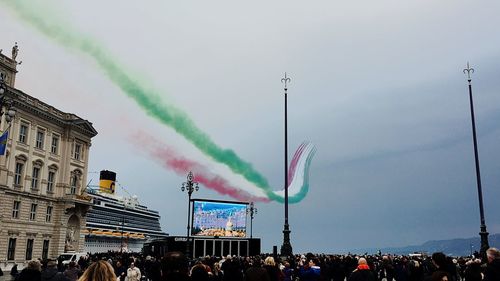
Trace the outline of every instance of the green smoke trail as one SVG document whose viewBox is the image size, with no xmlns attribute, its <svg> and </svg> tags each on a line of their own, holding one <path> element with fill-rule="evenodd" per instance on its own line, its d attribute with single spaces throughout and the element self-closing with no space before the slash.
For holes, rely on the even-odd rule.
<svg viewBox="0 0 500 281">
<path fill-rule="evenodd" d="M 158 120 L 162 123 L 171 127 L 193 144 L 201 151 L 218 162 L 223 163 L 234 172 L 242 175 L 249 181 L 264 190 L 270 199 L 279 199 L 272 192 L 266 179 L 255 170 L 250 163 L 244 161 L 233 151 L 229 149 L 222 149 L 215 144 L 206 133 L 202 132 L 186 114 L 173 106 L 163 103 L 158 93 L 153 90 L 144 88 L 127 74 L 117 60 L 113 59 L 111 54 L 92 39 L 69 28 L 67 24 L 59 22 L 48 22 L 54 18 L 49 15 L 40 15 L 40 9 L 35 9 L 32 2 L 20 0 L 3 0 L 2 2 L 10 6 L 17 16 L 51 39 L 65 47 L 79 51 L 90 56 L 108 77 L 124 92 L 130 97 L 135 100 L 138 105 L 151 116 Z"/>
</svg>

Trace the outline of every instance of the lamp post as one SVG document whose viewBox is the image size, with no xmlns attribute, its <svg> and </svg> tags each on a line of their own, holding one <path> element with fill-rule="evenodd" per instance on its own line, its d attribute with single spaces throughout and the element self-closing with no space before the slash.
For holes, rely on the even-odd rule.
<svg viewBox="0 0 500 281">
<path fill-rule="evenodd" d="M 191 196 L 194 191 L 198 191 L 199 187 L 198 182 L 194 182 L 193 179 L 193 175 L 191 171 L 190 171 L 187 176 L 187 181 L 183 183 L 182 182 L 181 190 L 182 192 L 186 191 L 188 194 L 188 204 L 187 225 L 187 233 L 186 238 L 187 236 L 186 251 L 186 256 L 190 257 L 190 218 Z"/>
<path fill-rule="evenodd" d="M 282 83 L 284 83 L 284 129 L 284 162 L 284 196 L 285 218 L 283 234 L 283 244 L 281 247 L 281 255 L 289 257 L 293 254 L 292 247 L 290 241 L 290 233 L 288 219 L 288 151 L 287 128 L 287 83 L 291 81 L 285 71 L 285 76 L 281 80 Z"/>
<path fill-rule="evenodd" d="M 0 73 L 0 94 L 3 98 L 3 96 L 6 91 L 6 86 L 4 81 L 4 77 L 3 73 Z"/>
<path fill-rule="evenodd" d="M 8 124 L 12 121 L 16 114 L 15 109 L 12 105 L 12 99 L 7 98 L 7 86 L 4 80 L 4 75 L 0 73 L 0 116 L 4 115 L 5 113 L 5 119 Z M 4 108 L 5 106 L 5 110 L 4 112 Z"/>
<path fill-rule="evenodd" d="M 0 118 L 5 115 L 5 121 L 7 122 L 8 126 L 4 128 L 4 129 L 0 136 L 0 155 L 4 155 L 6 151 L 7 147 L 8 139 L 8 131 L 11 125 L 11 121 L 14 119 L 16 112 L 12 104 L 12 99 L 7 96 L 7 86 L 4 80 L 4 75 L 0 72 Z"/>
<path fill-rule="evenodd" d="M 254 215 L 257 214 L 257 208 L 254 207 L 254 202 L 251 202 L 249 205 L 249 209 L 248 207 L 246 211 L 248 215 L 249 213 L 250 215 L 251 222 L 250 227 L 250 238 L 253 238 L 253 233 L 252 235 L 253 229 L 252 230 L 253 226 L 252 227 Z"/>
<path fill-rule="evenodd" d="M 473 142 L 475 161 L 475 165 L 477 186 L 479 203 L 480 215 L 480 233 L 479 233 L 481 240 L 480 253 L 483 258 L 487 257 L 486 256 L 486 251 L 489 247 L 488 238 L 488 233 L 486 229 L 484 214 L 483 202 L 481 182 L 479 163 L 477 144 L 476 132 L 474 111 L 473 102 L 471 80 L 471 74 L 474 73 L 474 69 L 470 67 L 467 61 L 467 68 L 462 71 L 466 74 L 468 79 L 468 83 L 470 106 L 472 126 Z"/>
</svg>

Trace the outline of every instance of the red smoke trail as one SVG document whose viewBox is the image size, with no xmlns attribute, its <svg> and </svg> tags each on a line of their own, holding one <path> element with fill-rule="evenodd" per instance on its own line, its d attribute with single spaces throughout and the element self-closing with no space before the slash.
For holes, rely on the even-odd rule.
<svg viewBox="0 0 500 281">
<path fill-rule="evenodd" d="M 131 139 L 134 143 L 142 148 L 146 149 L 149 155 L 161 163 L 162 163 L 165 168 L 172 170 L 179 175 L 185 175 L 188 171 L 192 171 L 194 175 L 194 179 L 203 185 L 223 195 L 227 195 L 237 200 L 243 201 L 262 202 L 270 202 L 268 198 L 254 196 L 238 188 L 233 186 L 220 176 L 216 175 L 209 171 L 209 169 L 199 163 L 186 158 L 178 154 L 175 150 L 143 131 L 137 131 Z"/>
</svg>

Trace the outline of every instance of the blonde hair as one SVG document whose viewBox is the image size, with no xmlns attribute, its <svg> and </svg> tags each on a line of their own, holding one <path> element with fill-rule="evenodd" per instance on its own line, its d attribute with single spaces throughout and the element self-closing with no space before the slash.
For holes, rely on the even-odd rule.
<svg viewBox="0 0 500 281">
<path fill-rule="evenodd" d="M 487 250 L 486 252 L 488 256 L 494 259 L 496 259 L 500 258 L 500 251 L 496 248 L 492 247 L 488 249 Z"/>
<path fill-rule="evenodd" d="M 78 280 L 79 281 L 116 281 L 117 278 L 114 272 L 114 271 L 113 267 L 106 261 L 100 260 L 91 264 L 83 274 Z"/>
<path fill-rule="evenodd" d="M 276 264 L 273 257 L 270 256 L 268 257 L 264 260 L 264 265 L 266 265 L 275 266 Z"/>
<path fill-rule="evenodd" d="M 367 265 L 367 260 L 364 258 L 359 258 L 358 263 L 358 265 L 363 265 L 361 264 Z"/>
</svg>

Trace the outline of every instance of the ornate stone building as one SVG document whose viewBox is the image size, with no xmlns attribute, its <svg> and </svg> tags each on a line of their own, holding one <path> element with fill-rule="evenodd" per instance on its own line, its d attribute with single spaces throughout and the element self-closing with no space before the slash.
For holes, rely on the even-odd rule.
<svg viewBox="0 0 500 281">
<path fill-rule="evenodd" d="M 14 263 L 22 264 L 31 259 L 42 258 L 42 259 L 53 258 L 66 251 L 83 251 L 84 243 L 83 233 L 86 223 L 86 214 L 91 205 L 90 198 L 85 192 L 91 138 L 98 134 L 90 122 L 70 113 L 63 112 L 15 88 L 15 78 L 18 64 L 16 60 L 18 49 L 16 44 L 10 57 L 0 53 L 0 70 L 4 83 L 2 87 L 0 132 L 9 131 L 5 154 L 0 156 L 0 267 L 9 270 Z"/>
</svg>

